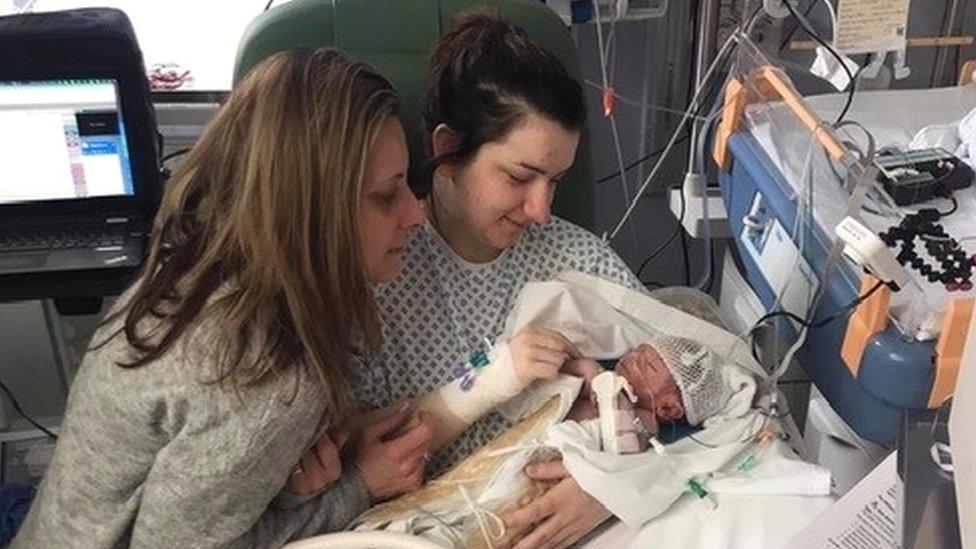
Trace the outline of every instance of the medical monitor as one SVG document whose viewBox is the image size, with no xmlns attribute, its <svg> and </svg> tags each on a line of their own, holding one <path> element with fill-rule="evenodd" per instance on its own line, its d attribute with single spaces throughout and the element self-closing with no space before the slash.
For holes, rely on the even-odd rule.
<svg viewBox="0 0 976 549">
<path fill-rule="evenodd" d="M 45 201 L 134 196 L 133 173 L 119 98 L 119 82 L 110 78 L 86 79 L 0 80 L 0 204 L 25 204 Z"/>
</svg>

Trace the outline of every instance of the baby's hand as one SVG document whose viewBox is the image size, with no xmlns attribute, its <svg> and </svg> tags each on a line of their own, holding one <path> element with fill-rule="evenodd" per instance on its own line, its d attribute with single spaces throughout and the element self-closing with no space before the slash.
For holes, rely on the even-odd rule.
<svg viewBox="0 0 976 549">
<path fill-rule="evenodd" d="M 595 360 L 584 358 L 569 360 L 562 368 L 562 372 L 571 375 L 582 378 L 584 382 L 577 399 L 566 418 L 579 421 L 599 418 L 596 399 L 592 391 L 592 380 L 605 370 Z"/>
<path fill-rule="evenodd" d="M 348 437 L 344 431 L 325 433 L 301 459 L 289 478 L 287 486 L 288 490 L 297 495 L 306 495 L 318 492 L 340 478 L 342 471 L 340 452 Z"/>
<path fill-rule="evenodd" d="M 568 359 L 580 357 L 580 353 L 573 344 L 561 334 L 552 330 L 526 328 L 514 337 L 508 344 L 516 376 L 519 382 L 526 386 L 537 380 L 552 380 L 558 375 L 560 369 Z"/>
</svg>

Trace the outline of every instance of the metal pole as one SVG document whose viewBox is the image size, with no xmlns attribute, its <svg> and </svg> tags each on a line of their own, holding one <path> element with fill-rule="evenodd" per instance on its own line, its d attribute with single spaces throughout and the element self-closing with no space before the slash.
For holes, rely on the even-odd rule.
<svg viewBox="0 0 976 549">
<path fill-rule="evenodd" d="M 70 385 L 70 381 L 73 376 L 69 369 L 72 363 L 70 354 L 68 350 L 63 326 L 53 300 L 44 298 L 41 302 L 52 350 L 56 370 L 63 394 L 67 396 Z"/>
<path fill-rule="evenodd" d="M 956 46 L 943 46 L 939 48 L 931 80 L 931 86 L 950 84 L 946 79 L 945 71 L 949 56 L 949 49 Z M 954 33 L 956 26 L 956 22 L 959 5 L 959 0 L 949 0 L 941 32 L 942 36 L 949 36 Z"/>
<path fill-rule="evenodd" d="M 696 87 L 701 84 L 705 72 L 717 53 L 717 45 L 721 3 L 720 0 L 702 0 L 699 4 L 698 8 L 697 33 L 695 79 Z"/>
<path fill-rule="evenodd" d="M 703 0 L 698 4 L 694 82 L 692 92 L 689 97 L 693 96 L 695 91 L 703 82 L 706 70 L 715 57 L 717 44 L 720 10 L 721 4 L 720 0 Z M 695 152 L 699 131 L 699 126 L 696 120 L 692 120 L 689 151 L 689 166 L 693 165 L 691 161 Z"/>
</svg>

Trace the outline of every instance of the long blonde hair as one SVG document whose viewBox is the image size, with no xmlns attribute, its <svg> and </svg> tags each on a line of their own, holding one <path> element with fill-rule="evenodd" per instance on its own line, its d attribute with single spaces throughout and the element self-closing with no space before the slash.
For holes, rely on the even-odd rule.
<svg viewBox="0 0 976 549">
<path fill-rule="evenodd" d="M 376 349 L 380 330 L 360 243 L 359 204 L 367 156 L 383 122 L 396 113 L 397 99 L 390 83 L 363 64 L 351 61 L 335 50 L 279 52 L 262 62 L 237 86 L 171 180 L 155 220 L 148 259 L 134 293 L 118 314 L 126 315 L 122 331 L 137 354 L 128 367 L 144 366 L 162 355 L 203 317 L 219 328 L 216 353 L 219 381 L 233 380 L 238 385 L 258 384 L 272 375 L 297 366 L 312 368 L 324 386 L 332 413 L 343 416 L 349 405 L 350 356 L 357 341 L 362 350 Z M 150 316 L 161 320 L 162 329 L 145 330 L 139 323 Z"/>
</svg>

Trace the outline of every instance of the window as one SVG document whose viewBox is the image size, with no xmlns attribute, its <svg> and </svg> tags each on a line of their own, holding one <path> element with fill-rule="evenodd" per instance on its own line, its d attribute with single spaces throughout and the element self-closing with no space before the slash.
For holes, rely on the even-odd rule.
<svg viewBox="0 0 976 549">
<path fill-rule="evenodd" d="M 38 12 L 90 7 L 110 7 L 120 9 L 128 15 L 135 29 L 154 91 L 227 91 L 231 88 L 236 51 L 243 32 L 252 19 L 263 11 L 268 0 L 168 0 L 164 2 L 140 0 L 0 0 L 0 16 L 25 11 Z M 282 4 L 287 0 L 277 0 L 274 5 Z"/>
</svg>

